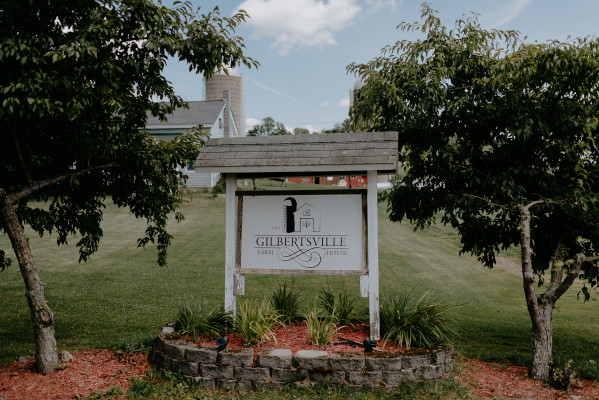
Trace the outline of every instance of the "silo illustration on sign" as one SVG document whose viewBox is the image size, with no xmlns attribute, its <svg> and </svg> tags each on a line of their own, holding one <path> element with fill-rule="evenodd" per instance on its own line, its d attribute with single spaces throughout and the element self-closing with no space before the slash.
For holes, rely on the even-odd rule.
<svg viewBox="0 0 599 400">
<path fill-rule="evenodd" d="M 284 214 L 285 228 L 287 233 L 295 232 L 295 219 L 294 214 L 297 209 L 297 201 L 292 197 L 287 197 L 284 201 L 284 207 L 285 205 Z"/>
</svg>

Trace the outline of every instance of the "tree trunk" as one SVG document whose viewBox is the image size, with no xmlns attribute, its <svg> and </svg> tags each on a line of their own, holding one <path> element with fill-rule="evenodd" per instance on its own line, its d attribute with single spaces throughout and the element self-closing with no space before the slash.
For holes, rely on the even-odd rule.
<svg viewBox="0 0 599 400">
<path fill-rule="evenodd" d="M 538 321 L 533 321 L 532 336 L 532 361 L 529 374 L 532 379 L 547 382 L 550 376 L 550 369 L 552 358 L 552 317 L 554 306 L 553 302 L 542 302 L 538 304 L 540 317 Z"/>
<path fill-rule="evenodd" d="M 4 190 L 0 188 L 0 210 L 2 219 L 19 263 L 20 270 L 24 280 L 26 289 L 26 295 L 30 310 L 34 333 L 36 349 L 36 367 L 41 374 L 48 374 L 55 370 L 60 364 L 54 331 L 53 316 L 51 309 L 47 306 L 45 298 L 45 285 L 40 279 L 23 227 L 18 219 L 14 205 Z"/>
<path fill-rule="evenodd" d="M 521 222 L 521 253 L 523 284 L 527 307 L 531 321 L 532 326 L 531 330 L 532 342 L 532 360 L 529 372 L 530 377 L 536 380 L 547 381 L 549 377 L 549 373 L 550 363 L 552 359 L 552 317 L 554 302 L 544 298 L 539 298 L 535 292 L 535 281 L 532 263 L 531 230 L 530 225 L 531 217 L 529 208 L 538 203 L 538 201 L 525 206 L 520 206 Z"/>
</svg>

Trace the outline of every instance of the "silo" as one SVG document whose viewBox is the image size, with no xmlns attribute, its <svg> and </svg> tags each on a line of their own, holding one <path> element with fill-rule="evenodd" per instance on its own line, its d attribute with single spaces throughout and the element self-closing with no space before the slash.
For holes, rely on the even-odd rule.
<svg viewBox="0 0 599 400">
<path fill-rule="evenodd" d="M 361 79 L 357 79 L 355 83 L 353 85 L 350 90 L 350 108 L 353 104 L 355 99 L 355 92 L 362 88 L 365 84 Z"/>
<path fill-rule="evenodd" d="M 359 90 L 363 88 L 365 84 L 361 79 L 357 79 L 355 83 L 353 85 L 350 90 L 350 100 L 349 109 L 350 113 L 356 98 L 356 93 L 360 91 Z M 357 123 L 356 126 L 355 131 L 358 132 L 362 132 L 362 128 L 360 123 Z"/>
<path fill-rule="evenodd" d="M 223 100 L 223 95 L 226 90 L 229 93 L 230 105 L 240 136 L 246 136 L 245 105 L 245 78 L 237 69 L 227 67 L 226 72 L 223 70 L 217 72 L 210 78 L 206 80 L 205 89 L 205 101 L 216 100 Z"/>
</svg>

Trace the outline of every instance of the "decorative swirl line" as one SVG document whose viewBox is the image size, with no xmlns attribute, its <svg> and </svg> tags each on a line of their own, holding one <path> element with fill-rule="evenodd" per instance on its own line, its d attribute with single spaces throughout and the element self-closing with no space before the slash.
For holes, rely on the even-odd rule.
<svg viewBox="0 0 599 400">
<path fill-rule="evenodd" d="M 316 268 L 321 262 L 324 256 L 323 251 L 320 247 L 314 247 L 306 249 L 300 249 L 298 246 L 296 250 L 286 247 L 278 248 L 277 257 L 282 261 L 294 261 L 301 266 L 305 268 Z"/>
</svg>

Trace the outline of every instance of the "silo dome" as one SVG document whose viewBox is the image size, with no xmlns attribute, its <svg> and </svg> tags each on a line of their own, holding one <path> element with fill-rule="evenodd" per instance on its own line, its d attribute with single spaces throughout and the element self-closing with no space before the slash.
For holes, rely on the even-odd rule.
<svg viewBox="0 0 599 400">
<path fill-rule="evenodd" d="M 223 100 L 223 93 L 228 90 L 231 110 L 240 135 L 245 136 L 246 132 L 245 109 L 245 77 L 235 68 L 227 66 L 223 66 L 220 70 L 216 71 L 214 75 L 206 80 L 205 85 L 205 101 L 218 100 Z"/>
<path fill-rule="evenodd" d="M 358 78 L 352 86 L 350 90 L 350 107 L 353 105 L 355 97 L 355 93 L 356 91 L 361 89 L 365 84 L 365 82 Z"/>
<path fill-rule="evenodd" d="M 224 76 L 228 76 L 241 77 L 241 74 L 238 69 L 229 66 L 225 66 L 220 69 L 216 71 L 215 70 L 215 75 Z"/>
<path fill-rule="evenodd" d="M 357 79 L 353 85 L 352 88 L 353 91 L 358 90 L 362 88 L 365 84 L 365 82 L 360 79 Z"/>
</svg>

